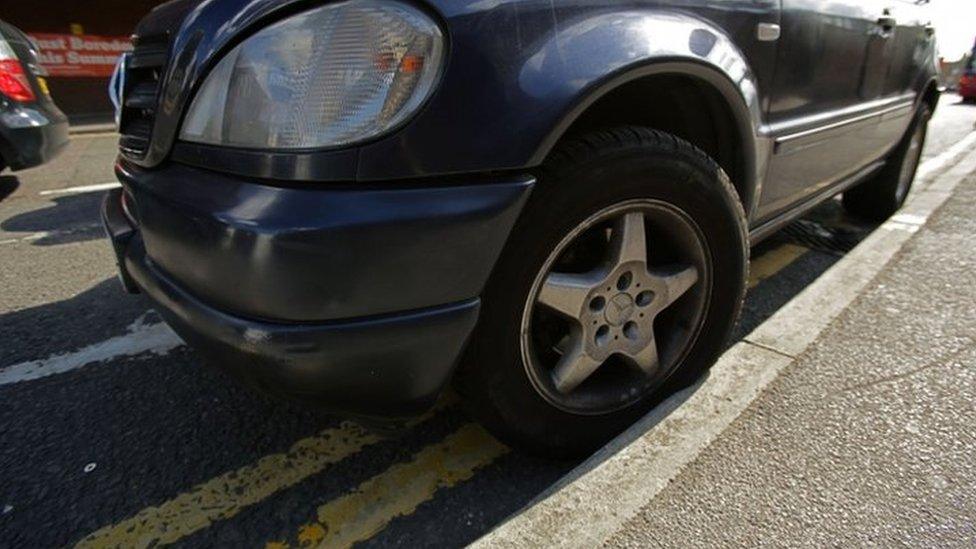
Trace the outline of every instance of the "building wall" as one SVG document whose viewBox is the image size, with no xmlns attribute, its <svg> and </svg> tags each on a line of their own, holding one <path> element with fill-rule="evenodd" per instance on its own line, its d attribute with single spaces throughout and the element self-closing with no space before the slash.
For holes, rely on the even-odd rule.
<svg viewBox="0 0 976 549">
<path fill-rule="evenodd" d="M 42 8 L 36 2 L 18 1 L 5 2 L 0 18 L 17 27 L 29 35 L 51 35 L 75 36 L 106 44 L 113 44 L 113 39 L 127 40 L 138 21 L 155 6 L 164 2 L 157 0 L 93 0 L 81 1 L 72 0 L 68 1 L 45 2 Z M 73 72 L 62 67 L 56 68 L 47 79 L 52 95 L 59 106 L 75 122 L 99 122 L 111 120 L 113 109 L 107 95 L 108 76 L 104 63 L 97 65 L 88 65 L 85 70 Z M 101 59 L 118 54 L 113 50 L 107 49 L 103 51 L 80 52 Z M 42 65 L 45 51 L 42 47 Z"/>
</svg>

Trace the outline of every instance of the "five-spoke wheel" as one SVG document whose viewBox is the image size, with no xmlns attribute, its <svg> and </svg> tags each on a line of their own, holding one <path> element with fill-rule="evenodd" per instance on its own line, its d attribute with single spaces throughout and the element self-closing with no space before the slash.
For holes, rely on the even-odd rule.
<svg viewBox="0 0 976 549">
<path fill-rule="evenodd" d="M 542 394 L 557 406 L 572 412 L 602 413 L 625 406 L 643 394 L 647 386 L 667 372 L 691 340 L 705 304 L 708 268 L 700 233 L 689 218 L 674 207 L 662 202 L 637 200 L 611 206 L 587 218 L 559 244 L 542 267 L 528 297 L 522 321 L 521 350 L 529 374 Z M 673 315 L 662 315 L 684 297 L 685 307 L 676 307 Z M 662 332 L 661 342 L 655 333 Z"/>
</svg>

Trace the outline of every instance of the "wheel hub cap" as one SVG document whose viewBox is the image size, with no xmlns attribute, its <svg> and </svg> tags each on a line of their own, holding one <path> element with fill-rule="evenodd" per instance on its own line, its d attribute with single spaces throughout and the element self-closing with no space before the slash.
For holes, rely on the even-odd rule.
<svg viewBox="0 0 976 549">
<path fill-rule="evenodd" d="M 605 311 L 604 316 L 608 324 L 615 327 L 621 326 L 633 316 L 634 310 L 634 300 L 629 294 L 623 293 L 617 293 L 610 301 Z"/>
</svg>

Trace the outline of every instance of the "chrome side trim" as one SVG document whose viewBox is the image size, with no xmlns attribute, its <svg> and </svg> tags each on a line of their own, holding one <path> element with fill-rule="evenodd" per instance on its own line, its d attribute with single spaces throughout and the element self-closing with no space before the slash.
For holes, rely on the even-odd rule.
<svg viewBox="0 0 976 549">
<path fill-rule="evenodd" d="M 909 102 L 884 109 L 880 111 L 865 114 L 823 126 L 783 136 L 776 139 L 777 147 L 784 144 L 803 139 L 810 136 L 853 125 L 873 119 L 878 118 L 878 119 L 895 112 L 903 110 L 910 109 L 914 106 L 914 102 Z"/>
<path fill-rule="evenodd" d="M 910 103 L 914 104 L 918 96 L 914 93 L 909 93 L 900 96 L 876 100 L 834 110 L 764 125 L 761 131 L 764 135 L 776 137 L 786 136 L 862 115 L 876 113 L 893 106 L 902 106 Z"/>
</svg>

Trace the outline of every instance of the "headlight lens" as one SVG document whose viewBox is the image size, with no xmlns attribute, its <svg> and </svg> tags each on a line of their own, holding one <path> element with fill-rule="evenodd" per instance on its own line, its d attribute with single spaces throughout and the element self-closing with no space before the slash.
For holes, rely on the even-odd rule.
<svg viewBox="0 0 976 549">
<path fill-rule="evenodd" d="M 283 20 L 256 33 L 226 54 L 206 79 L 192 103 L 182 127 L 181 139 L 194 142 L 255 148 L 290 149 L 334 147 L 365 140 L 390 130 L 416 111 L 432 91 L 443 57 L 443 37 L 436 23 L 414 7 L 390 0 L 350 0 L 320 7 Z"/>
</svg>

